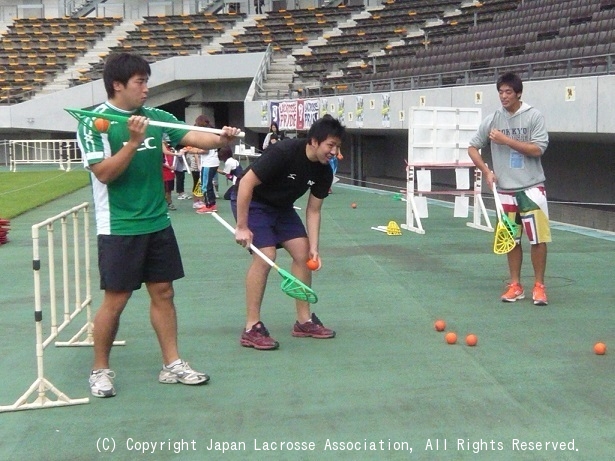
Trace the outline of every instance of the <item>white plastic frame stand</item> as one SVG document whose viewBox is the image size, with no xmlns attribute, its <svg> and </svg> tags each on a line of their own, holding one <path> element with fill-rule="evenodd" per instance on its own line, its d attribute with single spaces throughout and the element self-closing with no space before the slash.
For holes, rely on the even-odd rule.
<svg viewBox="0 0 615 461">
<path fill-rule="evenodd" d="M 89 203 L 85 202 L 32 226 L 33 269 L 34 285 L 34 308 L 37 378 L 23 395 L 12 405 L 0 406 L 0 413 L 12 411 L 75 405 L 89 403 L 89 398 L 71 398 L 54 386 L 46 376 L 44 365 L 44 350 L 53 343 L 57 346 L 93 346 L 93 324 L 91 320 L 91 306 L 92 302 L 91 289 Z M 86 317 L 85 325 L 68 341 L 62 342 L 56 340 L 61 332 L 73 322 L 83 310 Z M 41 260 L 41 245 L 46 241 L 40 233 L 46 229 L 47 253 L 46 264 Z M 50 317 L 47 336 L 43 324 L 43 307 L 48 305 Z M 61 244 L 57 246 L 54 234 L 59 228 L 61 236 Z M 114 341 L 113 345 L 125 345 L 125 341 Z M 56 254 L 56 249 L 60 249 L 60 255 Z M 59 264 L 56 268 L 56 257 Z M 72 220 L 72 234 L 70 224 Z"/>
<path fill-rule="evenodd" d="M 406 198 L 406 222 L 401 227 L 419 234 L 426 234 L 421 222 L 421 213 L 416 198 L 431 194 L 464 196 L 471 195 L 473 199 L 473 221 L 466 224 L 470 227 L 488 231 L 493 231 L 481 194 L 482 173 L 474 165 L 467 153 L 469 142 L 481 122 L 481 108 L 410 107 L 409 115 L 408 156 Z M 452 190 L 432 190 L 430 186 L 426 188 L 417 187 L 416 168 L 423 170 L 448 169 L 467 169 L 474 172 L 474 182 L 469 188 Z"/>
</svg>

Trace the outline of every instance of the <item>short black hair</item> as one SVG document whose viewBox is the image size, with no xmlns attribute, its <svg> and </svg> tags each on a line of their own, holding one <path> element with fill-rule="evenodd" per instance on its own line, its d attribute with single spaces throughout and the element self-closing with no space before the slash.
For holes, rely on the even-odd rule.
<svg viewBox="0 0 615 461">
<path fill-rule="evenodd" d="M 521 79 L 516 73 L 512 72 L 507 72 L 500 76 L 497 81 L 496 87 L 499 92 L 501 85 L 505 84 L 509 85 L 516 93 L 523 93 L 523 84 Z"/>
<path fill-rule="evenodd" d="M 323 142 L 330 136 L 339 138 L 341 140 L 345 135 L 345 127 L 336 119 L 327 113 L 321 118 L 315 121 L 310 128 L 307 134 L 307 138 L 310 140 L 314 139 L 319 143 Z"/>
<path fill-rule="evenodd" d="M 221 161 L 225 161 L 233 156 L 233 152 L 232 148 L 228 146 L 223 146 L 225 147 L 220 148 L 218 152 L 218 156 Z"/>
<path fill-rule="evenodd" d="M 113 86 L 114 82 L 119 82 L 124 85 L 128 84 L 129 79 L 136 75 L 143 75 L 149 77 L 151 74 L 151 68 L 148 62 L 142 57 L 138 55 L 129 53 L 112 53 L 107 57 L 103 72 L 103 79 L 108 98 L 110 99 L 115 96 L 115 91 Z"/>
</svg>

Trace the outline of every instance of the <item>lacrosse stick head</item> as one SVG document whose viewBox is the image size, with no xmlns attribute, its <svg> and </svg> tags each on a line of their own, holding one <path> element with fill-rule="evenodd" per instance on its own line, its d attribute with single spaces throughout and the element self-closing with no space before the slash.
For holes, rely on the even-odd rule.
<svg viewBox="0 0 615 461">
<path fill-rule="evenodd" d="M 193 195 L 198 198 L 199 198 L 203 197 L 202 186 L 201 188 L 201 183 L 200 178 L 195 185 L 193 189 Z"/>
<path fill-rule="evenodd" d="M 277 269 L 282 278 L 281 288 L 284 293 L 293 298 L 308 302 L 312 304 L 317 303 L 318 298 L 315 292 L 311 288 L 283 269 L 279 268 Z"/>
<path fill-rule="evenodd" d="M 501 221 L 499 221 L 496 226 L 493 250 L 495 254 L 500 254 L 500 255 L 509 253 L 515 247 L 516 243 L 514 236 L 510 231 L 508 227 Z"/>
<path fill-rule="evenodd" d="M 502 222 L 512 236 L 515 237 L 518 235 L 519 228 L 518 224 L 510 220 L 508 216 L 504 213 L 502 217 Z"/>
<path fill-rule="evenodd" d="M 89 116 L 84 114 L 81 110 L 77 109 L 72 109 L 66 108 L 65 111 L 74 118 L 81 124 L 87 127 L 92 127 L 93 125 L 94 117 Z"/>
</svg>

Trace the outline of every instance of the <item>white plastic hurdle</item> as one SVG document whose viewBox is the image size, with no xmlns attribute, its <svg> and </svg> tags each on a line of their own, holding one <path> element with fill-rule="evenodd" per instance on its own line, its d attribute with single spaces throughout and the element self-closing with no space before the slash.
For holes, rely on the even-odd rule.
<svg viewBox="0 0 615 461">
<path fill-rule="evenodd" d="M 32 226 L 35 321 L 37 368 L 37 378 L 27 391 L 12 405 L 0 406 L 0 412 L 23 410 L 82 404 L 90 402 L 88 398 L 72 399 L 60 391 L 44 376 L 44 351 L 73 320 L 84 310 L 86 311 L 86 323 L 70 340 L 62 342 L 56 341 L 55 346 L 93 346 L 91 311 L 92 296 L 91 291 L 90 247 L 89 222 L 89 203 L 85 202 Z M 41 228 L 46 228 L 47 236 L 49 279 L 48 299 L 50 310 L 50 331 L 48 336 L 44 339 L 43 314 L 43 293 L 41 277 L 40 232 Z M 56 287 L 56 260 L 54 236 L 54 225 L 60 221 L 61 236 L 62 296 L 58 295 Z M 63 305 L 62 321 L 58 326 L 57 303 L 60 297 Z M 72 218 L 72 258 L 69 254 L 69 217 Z M 116 341 L 113 345 L 124 345 L 125 341 Z M 50 393 L 55 395 L 56 399 L 50 398 Z M 71 291 L 73 291 L 72 302 L 71 308 Z M 83 260 L 80 250 L 83 249 Z M 82 236 L 80 229 L 82 223 Z"/>
</svg>

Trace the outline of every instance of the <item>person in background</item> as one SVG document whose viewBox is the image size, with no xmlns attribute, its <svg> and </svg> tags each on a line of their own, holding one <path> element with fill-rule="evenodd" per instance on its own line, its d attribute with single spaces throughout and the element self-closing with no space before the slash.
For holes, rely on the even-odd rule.
<svg viewBox="0 0 615 461">
<path fill-rule="evenodd" d="M 193 204 L 192 206 L 194 210 L 202 207 L 205 205 L 202 201 L 202 191 L 200 185 L 200 163 L 199 161 L 200 157 L 198 148 L 192 148 L 191 146 L 187 146 L 182 149 L 189 165 L 191 174 L 193 181 L 192 192 Z"/>
<path fill-rule="evenodd" d="M 267 148 L 270 143 L 271 136 L 274 134 L 277 136 L 277 140 L 279 141 L 283 139 L 284 137 L 283 133 L 279 131 L 278 125 L 276 122 L 272 122 L 270 126 L 270 130 L 266 136 L 263 143 L 262 148 L 264 150 Z"/>
<path fill-rule="evenodd" d="M 333 174 L 334 178 L 334 182 L 338 181 L 337 180 L 336 175 L 340 159 L 341 160 L 343 160 L 343 155 L 341 154 L 341 150 L 338 150 L 337 154 L 330 159 L 329 163 L 332 169 Z M 331 194 L 333 189 L 329 188 L 329 194 Z"/>
<path fill-rule="evenodd" d="M 174 168 L 175 154 L 165 141 L 163 141 L 162 149 L 163 151 L 163 177 L 165 193 L 165 200 L 166 200 L 168 209 L 175 211 L 176 208 L 172 201 L 172 193 L 175 181 L 175 175 Z"/>
<path fill-rule="evenodd" d="M 216 200 L 216 194 L 214 182 L 220 163 L 217 149 L 201 150 L 199 152 L 199 159 L 201 184 L 204 206 L 196 210 L 197 214 L 211 213 L 217 211 Z M 211 123 L 208 117 L 204 115 L 199 115 L 195 122 L 195 126 L 206 127 L 212 127 Z"/>
<path fill-rule="evenodd" d="M 537 109 L 522 101 L 523 83 L 518 75 L 510 72 L 501 75 L 496 84 L 501 104 L 498 110 L 484 119 L 469 144 L 468 153 L 473 162 L 481 171 L 491 190 L 495 184 L 504 209 L 512 221 L 520 224 L 515 247 L 507 254 L 510 279 L 507 288 L 500 298 L 504 302 L 513 302 L 525 298 L 525 293 L 521 283 L 521 272 L 523 253 L 520 241 L 523 230 L 529 238 L 531 249 L 531 260 L 534 272 L 534 281 L 532 293 L 534 305 L 547 305 L 548 302 L 544 283 L 547 255 L 547 243 L 551 242 L 551 236 L 546 193 L 544 183 L 546 179 L 541 162 L 541 158 L 548 146 L 549 138 L 543 115 Z M 489 168 L 482 158 L 479 149 L 490 146 L 493 165 L 493 170 Z"/>
<path fill-rule="evenodd" d="M 232 182 L 231 187 L 229 187 L 223 197 L 226 200 L 230 200 L 233 191 L 237 181 L 243 174 L 243 168 L 238 160 L 233 157 L 233 152 L 231 148 L 226 146 L 219 150 L 218 156 L 221 162 L 223 162 L 223 169 L 218 171 L 221 174 L 225 175 L 226 178 Z"/>
<path fill-rule="evenodd" d="M 174 168 L 175 176 L 175 188 L 177 195 L 178 193 L 177 199 L 180 200 L 190 199 L 192 197 L 185 193 L 185 178 L 187 170 L 186 165 L 187 161 L 185 157 L 185 151 L 183 148 L 174 151 L 176 156 Z"/>
</svg>

